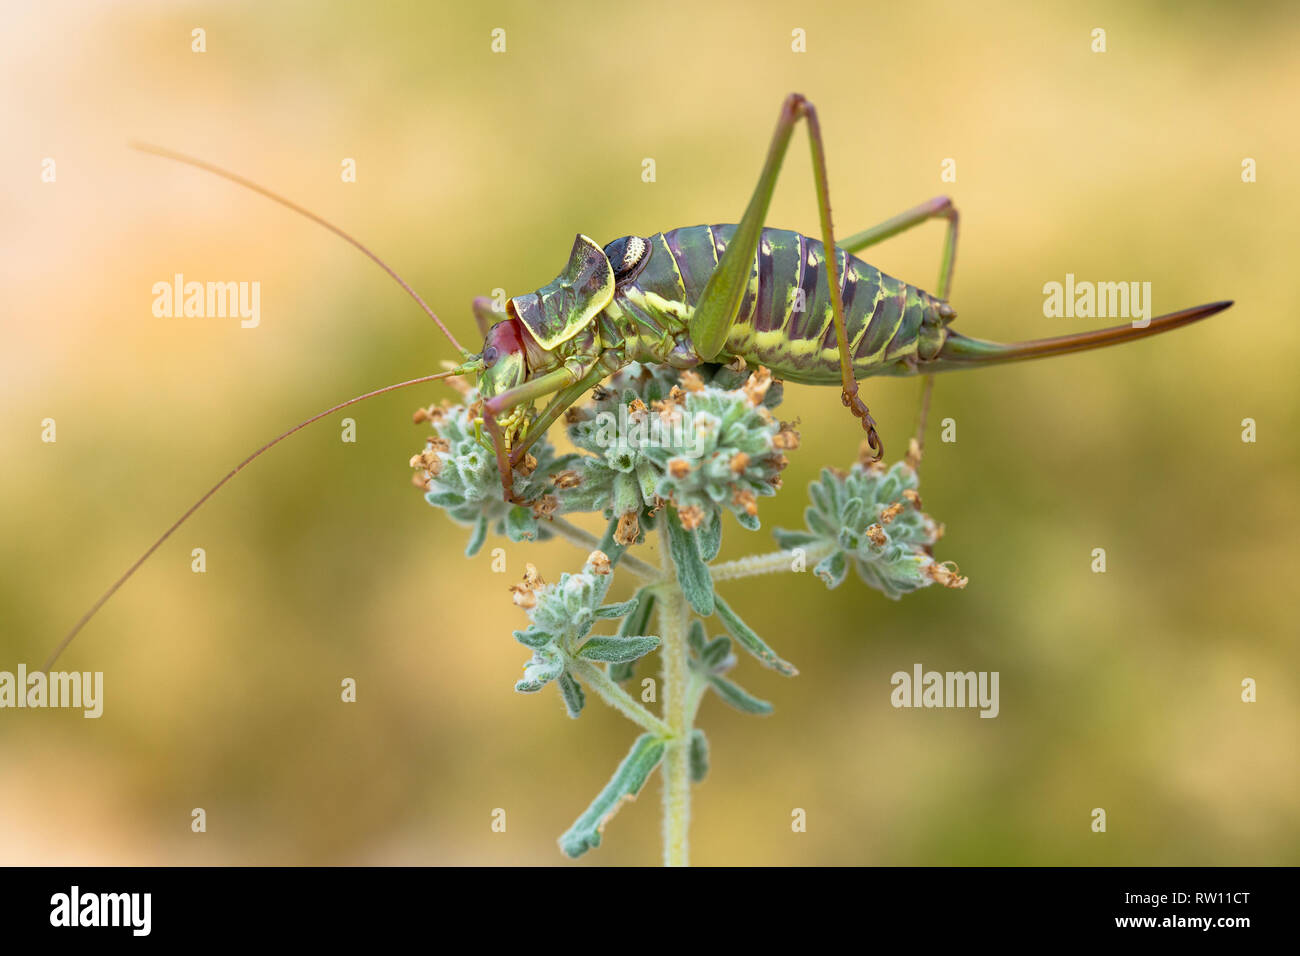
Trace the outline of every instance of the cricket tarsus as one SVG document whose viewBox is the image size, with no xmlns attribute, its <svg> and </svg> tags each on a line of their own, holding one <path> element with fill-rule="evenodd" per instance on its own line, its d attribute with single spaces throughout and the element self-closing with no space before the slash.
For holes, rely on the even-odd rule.
<svg viewBox="0 0 1300 956">
<path fill-rule="evenodd" d="M 337 404 L 299 423 L 260 447 L 237 464 L 207 491 L 159 536 L 137 560 L 102 594 L 60 642 L 41 668 L 47 672 L 71 642 L 100 609 L 134 574 L 163 543 L 219 490 L 249 464 L 282 441 L 304 428 L 340 410 L 370 398 L 411 386 L 449 377 L 463 373 L 464 369 L 456 368 L 444 372 L 420 377 L 374 390 Z"/>
<path fill-rule="evenodd" d="M 244 177 L 203 160 L 162 147 L 140 142 L 130 142 L 131 147 L 140 151 L 177 161 L 206 171 L 251 190 L 282 205 L 324 227 L 357 248 L 386 272 L 419 306 L 436 324 L 463 358 L 470 354 L 463 347 L 420 295 L 392 268 L 375 253 L 349 233 L 320 216 L 284 197 Z"/>
</svg>

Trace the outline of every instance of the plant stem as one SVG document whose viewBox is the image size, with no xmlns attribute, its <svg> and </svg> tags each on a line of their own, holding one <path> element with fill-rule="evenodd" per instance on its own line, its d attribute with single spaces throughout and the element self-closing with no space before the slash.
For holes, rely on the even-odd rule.
<svg viewBox="0 0 1300 956">
<path fill-rule="evenodd" d="M 549 525 L 558 535 L 579 547 L 589 551 L 598 549 L 601 542 L 596 536 L 560 517 L 556 516 L 549 519 Z M 651 565 L 629 554 L 624 554 L 619 561 L 619 566 L 645 579 L 654 580 L 660 578 L 660 572 Z"/>
<path fill-rule="evenodd" d="M 794 550 L 782 550 L 760 555 L 748 556 L 710 566 L 710 575 L 715 582 L 766 574 L 792 571 L 796 556 Z M 803 562 L 805 568 L 815 565 L 834 551 L 834 545 L 830 542 L 819 542 L 803 549 Z"/>
<path fill-rule="evenodd" d="M 704 677 L 697 673 L 691 673 L 687 692 L 688 704 L 688 709 L 690 724 L 693 728 L 700 704 L 709 687 L 709 683 Z"/>
<path fill-rule="evenodd" d="M 665 722 L 645 708 L 612 679 L 604 669 L 588 661 L 577 659 L 570 664 L 570 671 L 604 699 L 609 705 L 650 732 L 664 738 L 670 737 L 673 732 Z"/>
<path fill-rule="evenodd" d="M 691 787 L 689 758 L 692 717 L 690 699 L 687 636 L 689 610 L 675 573 L 666 528 L 659 531 L 661 556 L 664 572 L 659 591 L 659 633 L 662 643 L 663 672 L 661 688 L 664 718 L 672 734 L 666 744 L 662 765 L 664 780 L 662 792 L 664 859 L 665 866 L 687 866 L 689 861 L 689 830 Z"/>
</svg>

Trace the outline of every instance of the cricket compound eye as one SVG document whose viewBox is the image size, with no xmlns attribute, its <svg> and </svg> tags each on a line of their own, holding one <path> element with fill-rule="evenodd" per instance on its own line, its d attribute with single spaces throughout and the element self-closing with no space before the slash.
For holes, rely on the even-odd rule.
<svg viewBox="0 0 1300 956">
<path fill-rule="evenodd" d="M 502 359 L 517 354 L 522 354 L 524 349 L 520 322 L 514 318 L 508 318 L 491 326 L 485 341 L 481 358 L 486 366 L 492 366 Z"/>
<path fill-rule="evenodd" d="M 634 276 L 646 261 L 650 247 L 646 240 L 637 236 L 627 236 L 613 241 L 605 247 L 604 252 L 614 270 L 616 282 L 622 282 Z"/>
</svg>

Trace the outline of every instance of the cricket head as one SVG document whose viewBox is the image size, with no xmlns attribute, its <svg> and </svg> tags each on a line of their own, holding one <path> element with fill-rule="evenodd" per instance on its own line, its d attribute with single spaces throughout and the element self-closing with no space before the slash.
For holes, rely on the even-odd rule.
<svg viewBox="0 0 1300 956">
<path fill-rule="evenodd" d="M 480 397 L 487 400 L 523 383 L 527 376 L 528 369 L 524 337 L 525 333 L 518 319 L 511 317 L 494 324 L 488 331 L 480 358 L 482 363 L 478 386 Z"/>
<path fill-rule="evenodd" d="M 556 278 L 536 291 L 508 299 L 505 318 L 490 328 L 480 358 L 482 369 L 478 383 L 479 395 L 488 401 L 528 381 L 531 354 L 534 364 L 550 367 L 549 355 L 588 327 L 613 299 L 617 283 L 632 274 L 631 266 L 640 265 L 649 250 L 646 241 L 636 237 L 621 238 L 603 249 L 589 237 L 579 234 L 575 239 L 567 263 Z M 499 420 L 508 444 L 525 427 L 529 402 L 522 403 Z"/>
</svg>

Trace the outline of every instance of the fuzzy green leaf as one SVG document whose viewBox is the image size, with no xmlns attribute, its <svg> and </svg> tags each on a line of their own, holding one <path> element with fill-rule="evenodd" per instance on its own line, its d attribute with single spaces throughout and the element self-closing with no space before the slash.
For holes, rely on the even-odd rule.
<svg viewBox="0 0 1300 956">
<path fill-rule="evenodd" d="M 728 631 L 736 641 L 764 665 L 788 677 L 796 675 L 798 671 L 794 666 L 777 655 L 719 596 L 716 600 L 716 608 L 719 617 Z"/>
<path fill-rule="evenodd" d="M 826 584 L 829 589 L 833 589 L 843 582 L 846 576 L 848 568 L 848 562 L 844 551 L 840 550 L 835 552 L 819 563 L 814 569 L 814 574 Z"/>
<path fill-rule="evenodd" d="M 707 563 L 715 559 L 721 547 L 722 529 L 721 510 L 715 510 L 709 523 L 700 527 L 695 534 L 697 546 L 701 560 Z"/>
<path fill-rule="evenodd" d="M 611 507 L 616 517 L 630 512 L 636 512 L 640 510 L 642 505 L 641 489 L 634 474 L 620 472 L 614 477 Z"/>
<path fill-rule="evenodd" d="M 753 696 L 735 684 L 718 675 L 711 675 L 707 678 L 712 688 L 725 703 L 742 712 L 759 715 L 770 715 L 774 709 L 771 704 Z"/>
<path fill-rule="evenodd" d="M 633 798 L 640 792 L 646 780 L 663 757 L 664 741 L 648 733 L 637 738 L 628 754 L 620 764 L 607 785 L 559 840 L 560 847 L 567 856 L 575 858 L 600 845 L 604 826 L 617 811 L 625 800 Z"/>
<path fill-rule="evenodd" d="M 524 668 L 524 677 L 515 684 L 515 690 L 522 693 L 535 693 L 548 683 L 558 678 L 564 671 L 564 660 L 558 652 L 548 646 L 536 650 L 533 656 Z"/>
<path fill-rule="evenodd" d="M 658 647 L 660 642 L 659 637 L 638 635 L 625 637 L 617 636 L 596 636 L 589 639 L 578 651 L 578 656 L 589 660 L 616 663 L 630 662 L 638 659 Z"/>
<path fill-rule="evenodd" d="M 520 643 L 533 649 L 537 649 L 551 643 L 556 639 L 555 635 L 536 627 L 535 625 L 529 625 L 526 629 L 513 631 L 515 639 Z"/>
<path fill-rule="evenodd" d="M 638 591 L 634 598 L 638 602 L 635 608 L 624 618 L 618 633 L 620 637 L 636 636 L 645 632 L 649 625 L 656 599 L 654 591 L 648 586 Z M 611 663 L 608 669 L 609 676 L 616 682 L 621 683 L 631 678 L 635 671 L 635 661 Z"/>
<path fill-rule="evenodd" d="M 536 539 L 538 533 L 537 522 L 530 509 L 522 505 L 515 505 L 507 514 L 505 522 L 505 532 L 510 541 L 517 542 Z"/>
<path fill-rule="evenodd" d="M 811 533 L 799 531 L 792 531 L 778 528 L 774 529 L 773 533 L 778 545 L 782 549 L 789 550 L 795 548 L 806 548 L 820 540 L 817 535 Z"/>
<path fill-rule="evenodd" d="M 690 750 L 689 757 L 691 778 L 693 783 L 700 783 L 706 776 L 709 769 L 709 751 L 707 739 L 702 729 L 693 729 L 690 738 Z"/>
<path fill-rule="evenodd" d="M 602 606 L 594 610 L 594 617 L 598 619 L 619 618 L 629 615 L 637 608 L 638 598 L 634 597 L 624 602 Z"/>
<path fill-rule="evenodd" d="M 676 568 L 678 581 L 688 602 L 694 610 L 702 616 L 710 616 L 714 610 L 714 596 L 711 576 L 708 567 L 700 557 L 693 533 L 683 528 L 676 510 L 669 507 L 665 520 L 669 538 L 670 555 Z"/>
<path fill-rule="evenodd" d="M 659 481 L 659 475 L 653 466 L 649 461 L 640 461 L 636 468 L 636 476 L 643 500 L 653 502 L 656 496 L 656 488 Z"/>
<path fill-rule="evenodd" d="M 579 717 L 585 703 L 585 693 L 582 686 L 566 671 L 560 675 L 557 682 L 567 713 L 572 719 Z"/>
<path fill-rule="evenodd" d="M 425 499 L 429 504 L 446 509 L 454 508 L 465 504 L 465 498 L 456 492 L 448 490 L 441 491 L 430 491 L 425 494 Z"/>
<path fill-rule="evenodd" d="M 717 671 L 723 668 L 725 663 L 731 655 L 731 642 L 729 638 L 720 635 L 707 643 L 700 654 L 700 660 L 710 671 Z"/>
<path fill-rule="evenodd" d="M 648 586 L 639 590 L 633 598 L 637 603 L 624 620 L 619 630 L 619 636 L 630 636 L 644 633 L 649 624 L 656 600 L 654 591 Z"/>
<path fill-rule="evenodd" d="M 489 523 L 486 516 L 479 516 L 474 523 L 469 541 L 465 553 L 466 557 L 473 558 L 482 547 L 486 539 Z"/>
<path fill-rule="evenodd" d="M 693 619 L 690 623 L 687 639 L 688 646 L 697 656 L 702 655 L 705 649 L 706 643 L 706 633 L 702 622 L 697 619 Z"/>
<path fill-rule="evenodd" d="M 636 669 L 636 661 L 629 661 L 625 662 L 618 662 L 609 664 L 607 670 L 610 679 L 617 683 L 622 683 L 632 678 Z"/>
<path fill-rule="evenodd" d="M 805 521 L 812 532 L 823 538 L 834 540 L 837 534 L 837 530 L 829 524 L 822 514 L 812 508 L 805 510 Z M 809 488 L 817 488 L 819 485 L 813 484 Z"/>
</svg>

